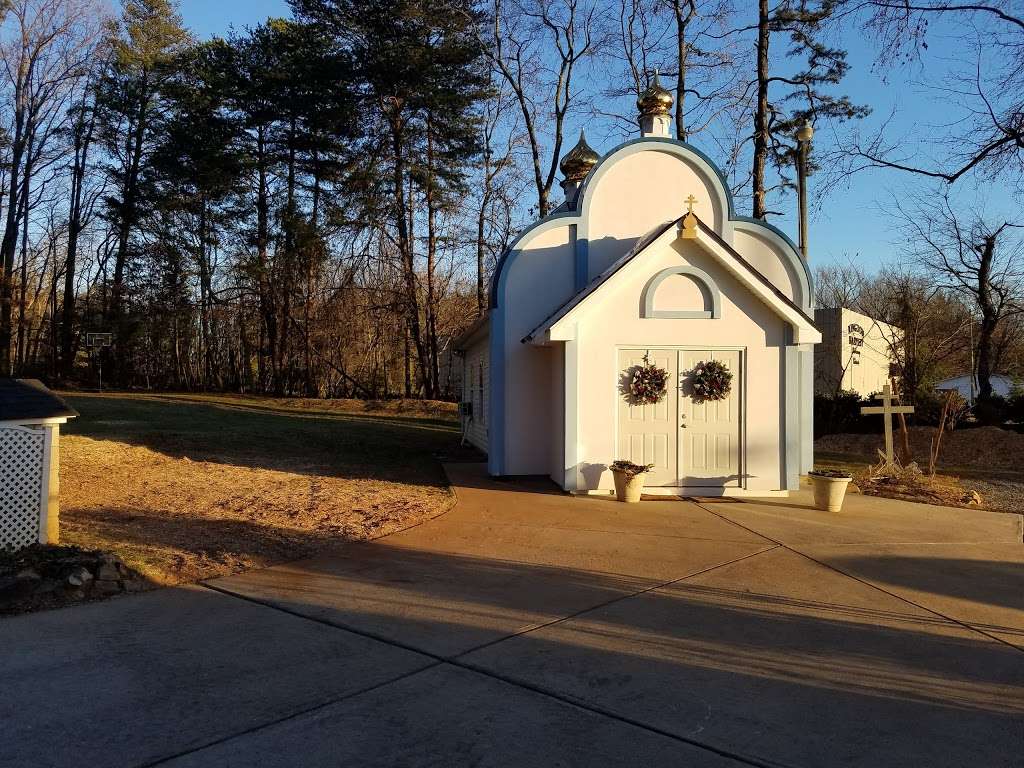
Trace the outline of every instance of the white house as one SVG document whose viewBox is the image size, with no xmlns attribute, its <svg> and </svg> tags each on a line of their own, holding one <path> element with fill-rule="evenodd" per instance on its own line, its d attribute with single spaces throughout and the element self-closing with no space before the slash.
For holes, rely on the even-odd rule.
<svg viewBox="0 0 1024 768">
<path fill-rule="evenodd" d="M 815 392 L 832 397 L 840 390 L 855 392 L 864 397 L 879 392 L 890 381 L 892 364 L 896 362 L 894 354 L 902 342 L 902 330 L 858 312 L 845 308 L 817 308 L 814 315 L 815 322 L 822 334 L 822 342 L 815 348 Z"/>
<path fill-rule="evenodd" d="M 973 390 L 972 386 L 972 377 L 968 374 L 961 374 L 936 383 L 935 390 L 940 391 L 957 390 L 968 403 L 974 403 L 980 390 L 977 377 L 973 377 Z M 990 378 L 993 394 L 1006 398 L 1010 396 L 1014 387 L 1014 381 L 1011 377 L 1000 374 L 992 374 Z"/>
<path fill-rule="evenodd" d="M 770 224 L 738 215 L 721 173 L 700 150 L 670 137 L 671 94 L 656 83 L 639 99 L 641 135 L 600 157 L 582 138 L 562 160 L 566 203 L 520 233 L 499 262 L 492 281 L 489 314 L 457 342 L 464 357 L 469 439 L 486 452 L 491 475 L 548 475 L 568 492 L 607 492 L 614 487 L 608 466 L 617 459 L 654 464 L 644 492 L 700 495 L 780 492 L 798 487 L 799 475 L 812 465 L 813 349 L 821 337 L 813 322 L 813 289 L 810 271 L 791 240 Z M 645 358 L 670 373 L 669 393 L 656 404 L 638 404 L 622 389 L 632 370 Z M 696 363 L 720 359 L 734 374 L 729 396 L 712 402 L 695 399 L 691 384 Z"/>
</svg>

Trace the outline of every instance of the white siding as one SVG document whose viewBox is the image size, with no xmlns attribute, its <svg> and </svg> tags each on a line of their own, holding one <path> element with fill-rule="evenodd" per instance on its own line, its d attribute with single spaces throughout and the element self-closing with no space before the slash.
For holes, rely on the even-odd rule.
<svg viewBox="0 0 1024 768">
<path fill-rule="evenodd" d="M 488 418 L 490 382 L 489 373 L 489 338 L 486 334 L 466 350 L 462 386 L 463 392 L 462 401 L 472 403 L 472 417 L 467 421 L 463 416 L 466 435 L 469 442 L 482 451 L 488 452 Z"/>
<path fill-rule="evenodd" d="M 839 389 L 858 393 L 863 397 L 880 391 L 889 380 L 892 349 L 900 344 L 900 329 L 845 308 L 826 308 L 815 310 L 815 321 L 822 333 L 822 343 L 815 348 L 815 389 L 817 394 L 832 395 Z"/>
</svg>

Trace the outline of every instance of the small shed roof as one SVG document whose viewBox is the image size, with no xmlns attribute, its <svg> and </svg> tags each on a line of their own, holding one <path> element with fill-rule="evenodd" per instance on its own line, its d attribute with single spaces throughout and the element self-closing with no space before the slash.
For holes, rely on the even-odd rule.
<svg viewBox="0 0 1024 768">
<path fill-rule="evenodd" d="M 77 417 L 79 414 L 60 397 L 47 388 L 43 383 L 35 379 L 0 378 L 0 421 L 64 419 Z"/>
</svg>

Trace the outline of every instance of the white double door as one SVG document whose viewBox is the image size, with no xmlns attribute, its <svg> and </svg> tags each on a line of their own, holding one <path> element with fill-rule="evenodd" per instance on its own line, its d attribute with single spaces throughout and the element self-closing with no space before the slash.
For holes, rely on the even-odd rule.
<svg viewBox="0 0 1024 768">
<path fill-rule="evenodd" d="M 620 349 L 618 355 L 619 365 L 617 431 L 617 458 L 655 466 L 644 481 L 647 486 L 733 487 L 740 486 L 741 392 L 740 350 Z M 645 354 L 650 362 L 668 371 L 669 383 L 667 396 L 656 404 L 635 404 L 627 394 L 626 383 L 630 370 L 644 363 Z M 692 372 L 700 361 L 720 360 L 733 374 L 732 390 L 725 399 L 714 401 L 693 400 L 690 382 Z"/>
</svg>

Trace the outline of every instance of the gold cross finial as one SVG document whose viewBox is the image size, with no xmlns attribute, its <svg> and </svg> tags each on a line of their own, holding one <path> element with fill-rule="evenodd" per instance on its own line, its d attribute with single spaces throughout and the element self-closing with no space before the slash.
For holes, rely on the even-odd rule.
<svg viewBox="0 0 1024 768">
<path fill-rule="evenodd" d="M 682 226 L 683 224 L 682 237 L 686 239 L 692 239 L 696 238 L 697 218 L 693 212 L 693 205 L 698 201 L 691 193 L 685 201 L 688 205 L 688 213 L 683 217 Z"/>
</svg>

